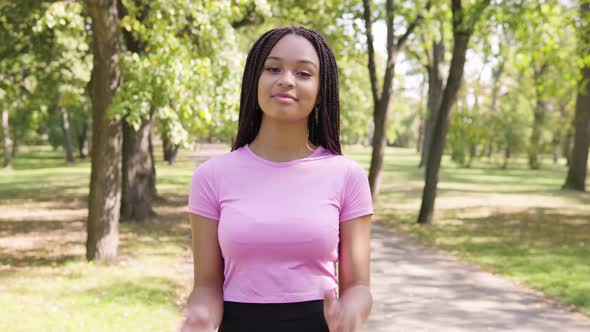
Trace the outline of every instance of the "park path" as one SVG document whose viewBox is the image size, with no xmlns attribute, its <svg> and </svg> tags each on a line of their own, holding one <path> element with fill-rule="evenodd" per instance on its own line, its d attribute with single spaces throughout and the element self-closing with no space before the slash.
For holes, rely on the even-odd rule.
<svg viewBox="0 0 590 332">
<path fill-rule="evenodd" d="M 407 236 L 394 231 L 375 221 L 372 230 L 372 290 L 374 298 L 374 304 L 371 316 L 363 327 L 362 332 L 425 331 L 494 331 L 567 332 L 590 331 L 590 320 L 577 313 L 569 312 L 546 300 L 538 293 L 496 275 L 484 272 L 445 253 L 424 246 Z"/>
<path fill-rule="evenodd" d="M 548 301 L 539 293 L 460 261 L 450 255 L 424 245 L 376 221 L 372 225 L 371 251 L 371 280 L 374 303 L 370 319 L 363 325 L 362 332 L 412 332 L 435 331 L 451 332 L 504 331 L 533 332 L 590 332 L 590 320 L 577 313 L 570 312 Z M 202 150 L 190 156 L 197 164 L 213 156 L 227 151 L 226 146 L 205 145 Z M 185 262 L 183 270 L 192 275 L 192 260 Z"/>
</svg>

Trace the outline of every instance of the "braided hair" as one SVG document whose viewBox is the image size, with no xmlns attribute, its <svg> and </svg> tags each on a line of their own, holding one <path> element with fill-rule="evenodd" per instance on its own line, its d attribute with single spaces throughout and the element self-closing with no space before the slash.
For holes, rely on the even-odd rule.
<svg viewBox="0 0 590 332">
<path fill-rule="evenodd" d="M 340 124 L 340 112 L 338 86 L 338 71 L 336 62 L 333 52 L 325 40 L 318 32 L 302 27 L 284 27 L 270 30 L 265 33 L 254 43 L 247 56 L 243 75 L 237 136 L 232 147 L 232 151 L 252 142 L 258 134 L 262 119 L 262 111 L 258 105 L 258 81 L 262 71 L 263 65 L 271 50 L 280 39 L 289 34 L 294 34 L 305 38 L 314 46 L 320 61 L 320 80 L 319 89 L 316 101 L 316 106 L 308 118 L 309 139 L 314 145 L 323 147 L 336 154 L 342 154 L 339 138 Z M 315 112 L 319 112 L 317 125 L 314 120 L 316 116 Z"/>
</svg>

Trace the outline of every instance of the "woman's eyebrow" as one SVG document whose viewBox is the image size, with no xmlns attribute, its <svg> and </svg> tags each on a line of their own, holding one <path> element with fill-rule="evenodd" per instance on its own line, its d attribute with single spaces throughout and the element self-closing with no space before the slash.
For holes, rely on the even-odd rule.
<svg viewBox="0 0 590 332">
<path fill-rule="evenodd" d="M 313 61 L 305 59 L 301 59 L 296 61 L 298 63 L 307 63 L 312 65 L 316 67 L 316 68 L 318 67 Z M 283 59 L 283 58 L 275 56 L 268 56 L 266 60 L 271 59 L 279 61 L 282 61 Z"/>
</svg>

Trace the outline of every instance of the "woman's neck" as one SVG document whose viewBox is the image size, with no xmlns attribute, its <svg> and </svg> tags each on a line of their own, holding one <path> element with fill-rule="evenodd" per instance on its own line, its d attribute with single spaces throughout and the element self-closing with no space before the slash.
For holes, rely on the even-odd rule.
<svg viewBox="0 0 590 332">
<path fill-rule="evenodd" d="M 307 157 L 317 149 L 308 139 L 307 121 L 298 123 L 287 123 L 263 119 L 260 129 L 255 139 L 249 145 L 250 149 L 262 158 L 272 161 L 279 162 L 283 162 Z"/>
</svg>

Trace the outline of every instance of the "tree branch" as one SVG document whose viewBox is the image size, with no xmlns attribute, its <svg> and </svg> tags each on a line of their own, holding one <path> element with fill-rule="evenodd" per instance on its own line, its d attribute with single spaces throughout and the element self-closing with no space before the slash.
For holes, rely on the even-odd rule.
<svg viewBox="0 0 590 332">
<path fill-rule="evenodd" d="M 378 93 L 376 74 L 374 49 L 373 42 L 372 23 L 370 7 L 370 4 L 368 0 L 363 0 L 363 6 L 364 10 L 363 14 L 365 22 L 368 52 L 368 67 L 370 78 L 371 86 L 371 90 L 373 98 L 374 106 L 378 105 L 379 102 Z"/>
<path fill-rule="evenodd" d="M 423 19 L 423 15 L 422 14 L 418 14 L 416 18 L 414 20 L 409 26 L 405 33 L 401 36 L 396 45 L 396 47 L 398 50 L 402 48 L 409 37 L 413 32 L 418 25 L 420 24 Z M 431 0 L 429 0 L 426 5 L 425 8 L 426 11 L 429 11 L 432 5 L 432 4 Z M 389 27 L 388 30 L 389 32 Z"/>
</svg>

